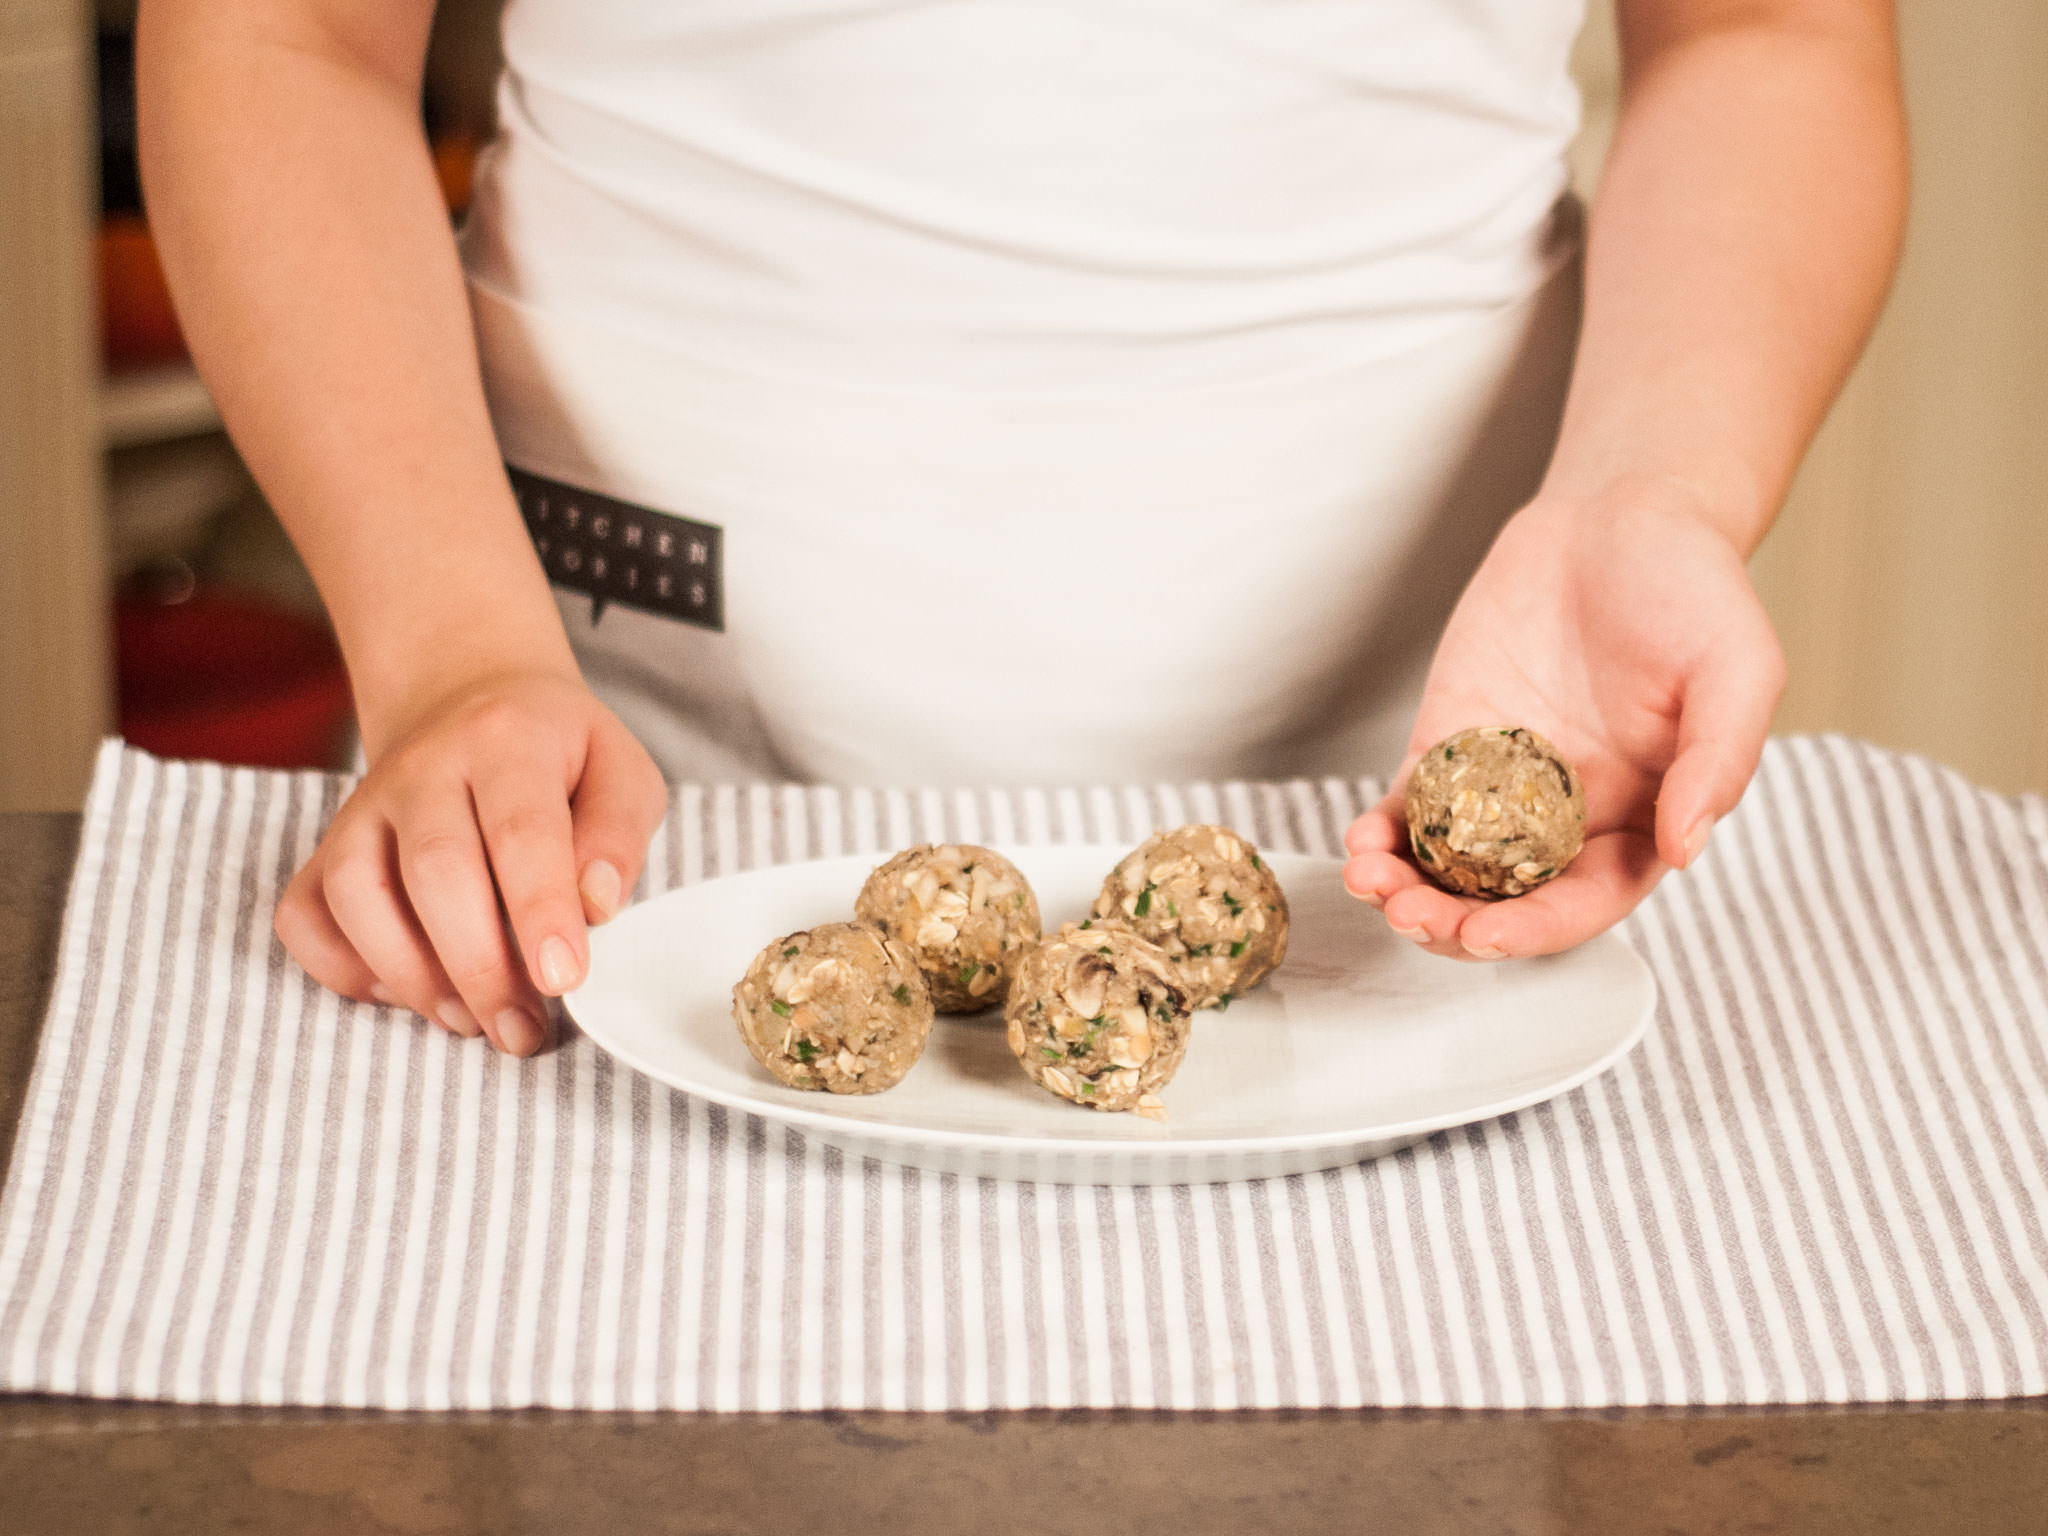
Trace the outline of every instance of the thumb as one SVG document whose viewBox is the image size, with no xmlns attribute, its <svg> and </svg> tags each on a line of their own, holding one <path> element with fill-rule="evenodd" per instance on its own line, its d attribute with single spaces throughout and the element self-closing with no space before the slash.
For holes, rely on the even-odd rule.
<svg viewBox="0 0 2048 1536">
<path fill-rule="evenodd" d="M 1759 604 L 1743 624 L 1729 632 L 1703 656 L 1682 695 L 1676 756 L 1663 778 L 1656 809 L 1656 843 L 1661 860 L 1682 869 L 1699 856 L 1715 821 L 1734 808 L 1756 770 L 1785 679 L 1784 654 Z"/>
<path fill-rule="evenodd" d="M 614 716 L 603 712 L 591 731 L 581 778 L 570 800 L 578 884 L 588 922 L 601 923 L 616 915 L 639 878 L 650 840 L 668 806 L 667 787 L 648 753 Z"/>
</svg>

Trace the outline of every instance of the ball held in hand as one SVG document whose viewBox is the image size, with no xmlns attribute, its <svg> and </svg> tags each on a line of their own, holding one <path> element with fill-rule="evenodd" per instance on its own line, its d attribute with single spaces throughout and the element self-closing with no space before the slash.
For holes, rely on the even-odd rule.
<svg viewBox="0 0 2048 1536">
<path fill-rule="evenodd" d="M 1411 846 L 1420 868 L 1442 887 L 1457 894 L 1492 899 L 1520 896 L 1557 877 L 1582 850 L 1587 809 L 1581 779 L 1549 741 L 1527 728 L 1498 726 L 1463 730 L 1432 746 L 1412 772 L 1405 795 Z"/>
</svg>

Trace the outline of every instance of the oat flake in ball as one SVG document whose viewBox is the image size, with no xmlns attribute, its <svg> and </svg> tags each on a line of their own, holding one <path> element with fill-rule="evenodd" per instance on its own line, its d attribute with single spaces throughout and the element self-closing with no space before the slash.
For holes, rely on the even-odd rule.
<svg viewBox="0 0 2048 1536">
<path fill-rule="evenodd" d="M 1432 747 L 1415 768 L 1406 791 L 1406 809 L 1412 849 L 1419 864 L 1438 884 L 1455 893 L 1486 898 L 1517 897 L 1556 877 L 1582 849 L 1586 823 L 1582 781 L 1544 737 L 1524 728 L 1493 727 L 1461 731 Z"/>
<path fill-rule="evenodd" d="M 1108 925 L 1082 929 L 1071 923 L 1027 952 L 1013 984 L 1005 1015 L 1008 1043 L 1029 1076 L 1048 1091 L 1077 1104 L 1105 1111 L 1132 1111 L 1151 1119 L 1164 1115 L 1156 1094 L 1181 1066 L 1189 1040 L 1192 1010 L 1189 996 L 1166 952 L 1127 929 Z"/>
<path fill-rule="evenodd" d="M 987 848 L 962 844 L 914 847 L 896 855 L 871 872 L 856 901 L 856 916 L 883 927 L 910 950 L 927 979 L 937 1012 L 972 1012 L 1003 1003 L 1023 952 L 1039 939 L 1041 928 L 1039 907 L 1029 883 L 1012 862 Z"/>
<path fill-rule="evenodd" d="M 1195 823 L 1155 834 L 1123 858 L 1107 878 L 1092 908 L 1092 922 L 1122 925 L 1162 948 L 1172 958 L 1196 1008 L 1226 1004 L 1263 980 L 1285 959 L 1290 913 L 1277 879 L 1252 844 L 1227 828 Z"/>
<path fill-rule="evenodd" d="M 734 989 L 734 1018 L 750 1051 L 777 1081 L 794 1088 L 854 1094 L 881 1092 L 899 1083 L 921 1056 L 935 1016 L 925 980 L 909 950 L 868 923 L 833 923 L 784 936 L 761 950 Z"/>
</svg>

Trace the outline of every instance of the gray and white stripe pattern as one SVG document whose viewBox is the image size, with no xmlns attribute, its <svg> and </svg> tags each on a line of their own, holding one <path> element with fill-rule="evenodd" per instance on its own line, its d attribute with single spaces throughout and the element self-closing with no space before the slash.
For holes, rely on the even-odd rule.
<svg viewBox="0 0 2048 1536">
<path fill-rule="evenodd" d="M 1941 769 L 1834 738 L 1774 742 L 1753 790 L 1695 873 L 1668 881 L 1625 931 L 1658 973 L 1663 1003 L 1645 1046 L 1606 1077 L 1551 1103 L 1331 1173 L 1240 1184 L 1116 1190 L 951 1178 L 847 1159 L 766 1124 L 652 1085 L 580 1040 L 523 1065 L 313 987 L 270 938 L 271 905 L 343 793 L 339 780 L 163 762 L 111 745 L 102 757 L 65 924 L 57 985 L 0 1209 L 0 1389 L 207 1402 L 446 1407 L 528 1405 L 715 1409 L 1753 1403 L 2006 1397 L 2048 1388 L 2048 805 L 1983 794 Z M 779 861 L 891 848 L 920 839 L 1123 841 L 1179 819 L 1228 819 L 1266 845 L 1329 853 L 1373 786 L 1333 782 L 1032 793 L 683 788 L 653 851 L 644 892 Z"/>
</svg>

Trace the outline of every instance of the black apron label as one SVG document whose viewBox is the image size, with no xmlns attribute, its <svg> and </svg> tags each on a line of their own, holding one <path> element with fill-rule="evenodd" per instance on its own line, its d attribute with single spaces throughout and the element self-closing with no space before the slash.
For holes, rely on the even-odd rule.
<svg viewBox="0 0 2048 1536">
<path fill-rule="evenodd" d="M 506 465 L 521 513 L 550 583 L 591 597 L 593 624 L 607 605 L 615 603 L 723 632 L 721 527 L 667 514 L 553 480 Z"/>
</svg>

